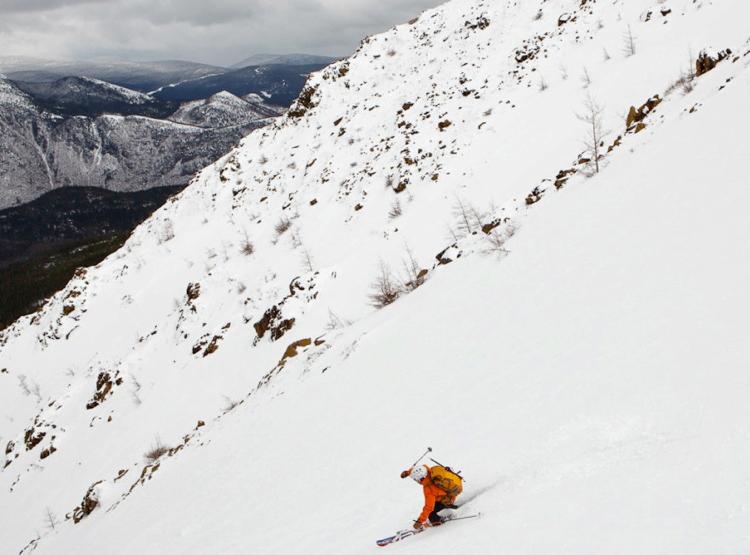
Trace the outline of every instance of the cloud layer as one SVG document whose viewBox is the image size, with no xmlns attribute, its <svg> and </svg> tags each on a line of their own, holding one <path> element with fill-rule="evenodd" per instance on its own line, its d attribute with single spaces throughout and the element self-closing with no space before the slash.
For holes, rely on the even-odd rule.
<svg viewBox="0 0 750 555">
<path fill-rule="evenodd" d="M 301 52 L 331 55 L 345 55 L 351 52 L 363 37 L 407 20 L 426 9 L 441 4 L 441 0 L 278 0 L 105 0 L 0 0 L 0 56 L 9 54 L 51 58 L 90 59 L 100 57 L 114 57 L 139 60 L 184 59 L 222 65 L 229 65 L 254 53 L 268 52 L 279 53 Z"/>
</svg>

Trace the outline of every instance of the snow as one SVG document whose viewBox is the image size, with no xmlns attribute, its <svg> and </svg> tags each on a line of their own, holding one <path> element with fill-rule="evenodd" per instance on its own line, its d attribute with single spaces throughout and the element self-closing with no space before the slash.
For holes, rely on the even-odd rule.
<svg viewBox="0 0 750 555">
<path fill-rule="evenodd" d="M 2 544 L 44 553 L 375 553 L 375 541 L 411 524 L 423 503 L 418 486 L 397 476 L 429 444 L 437 459 L 462 469 L 466 479 L 463 514 L 481 510 L 483 518 L 452 523 L 386 548 L 407 553 L 747 553 L 750 447 L 749 350 L 744 324 L 750 307 L 746 159 L 750 48 L 744 4 L 728 2 L 621 2 L 580 4 L 580 0 L 536 2 L 454 0 L 408 24 L 367 40 L 357 54 L 311 77 L 312 95 L 275 123 L 246 137 L 237 149 L 198 175 L 195 183 L 136 230 L 122 251 L 75 279 L 38 314 L 22 319 L 0 336 L 0 437 L 15 442 L 2 475 Z M 589 178 L 577 162 L 586 129 L 576 117 L 588 94 L 606 104 L 607 146 L 622 135 L 598 174 Z M 380 261 L 399 272 L 408 249 L 428 274 L 424 285 L 379 310 L 368 303 Z M 731 48 L 734 54 L 694 82 L 693 91 L 667 90 L 686 67 L 687 51 Z M 43 520 L 47 506 L 61 521 L 99 480 L 99 507 L 76 525 L 69 519 L 46 531 Z M 664 97 L 638 133 L 625 131 L 625 113 L 657 93 Z M 548 32 L 534 59 L 516 64 L 516 48 Z M 271 307 L 279 309 L 275 340 L 254 326 Z M 87 410 L 102 372 L 114 383 L 99 406 Z M 618 49 L 628 23 L 637 37 L 637 55 L 626 57 Z M 143 458 L 158 437 L 174 450 L 152 465 Z M 24 432 L 48 433 L 31 451 L 23 447 Z M 559 170 L 579 169 L 558 191 L 553 184 Z M 470 221 L 467 233 L 455 216 L 459 198 Z M 536 187 L 544 193 L 529 207 L 525 198 Z M 487 236 L 475 221 L 500 224 Z M 579 78 L 585 66 L 593 83 L 585 90 Z M 575 12 L 576 20 L 557 26 L 563 12 Z M 278 235 L 283 218 L 292 228 Z M 402 215 L 388 217 L 397 202 Z"/>
<path fill-rule="evenodd" d="M 27 110 L 33 109 L 33 104 L 30 98 L 26 94 L 11 83 L 1 78 L 0 79 L 0 105 L 6 106 L 6 109 L 13 108 Z"/>
<path fill-rule="evenodd" d="M 281 114 L 281 110 L 262 101 L 255 95 L 248 95 L 250 98 L 240 98 L 226 91 L 221 91 L 206 99 L 183 103 L 175 113 L 170 116 L 170 120 L 181 123 L 205 127 L 218 128 L 227 127 L 256 122 L 260 125 L 268 120 Z"/>
<path fill-rule="evenodd" d="M 96 79 L 85 77 L 81 77 L 80 79 L 96 85 L 101 89 L 108 91 L 116 95 L 133 104 L 146 104 L 153 101 L 153 97 L 147 94 L 116 85 Z"/>
</svg>

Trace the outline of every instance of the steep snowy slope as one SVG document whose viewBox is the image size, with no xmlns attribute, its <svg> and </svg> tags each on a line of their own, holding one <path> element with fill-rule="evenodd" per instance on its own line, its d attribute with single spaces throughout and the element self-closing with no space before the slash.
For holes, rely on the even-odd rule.
<svg viewBox="0 0 750 555">
<path fill-rule="evenodd" d="M 377 551 L 374 540 L 408 525 L 421 508 L 421 491 L 397 476 L 427 444 L 467 476 L 464 513 L 481 509 L 483 518 L 447 525 L 387 549 L 417 553 L 742 553 L 748 550 L 750 373 L 743 323 L 750 305 L 746 206 L 750 201 L 745 170 L 750 54 L 746 21 L 750 10 L 738 2 L 454 1 L 366 42 L 355 55 L 315 75 L 285 118 L 247 137 L 238 149 L 201 173 L 190 187 L 138 229 L 122 250 L 76 278 L 37 315 L 24 318 L 0 335 L 0 433 L 8 462 L 2 472 L 1 545 L 36 553 L 365 553 Z M 598 175 L 579 157 L 589 126 L 579 120 L 588 97 L 604 106 L 602 128 L 608 128 Z M 408 287 L 392 304 L 376 310 L 371 285 L 388 266 Z M 704 75 L 677 80 L 704 47 L 712 53 L 697 65 Z M 393 292 L 381 278 L 379 300 Z"/>
</svg>

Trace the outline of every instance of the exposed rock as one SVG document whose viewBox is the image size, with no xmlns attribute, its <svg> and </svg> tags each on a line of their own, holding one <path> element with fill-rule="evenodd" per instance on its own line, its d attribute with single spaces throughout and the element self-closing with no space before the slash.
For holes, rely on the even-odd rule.
<svg viewBox="0 0 750 555">
<path fill-rule="evenodd" d="M 491 21 L 485 16 L 481 16 L 474 22 L 465 21 L 465 27 L 471 30 L 483 30 L 489 27 Z"/>
<path fill-rule="evenodd" d="M 255 331 L 258 339 L 262 339 L 268 331 L 272 339 L 274 341 L 280 338 L 294 326 L 295 318 L 283 319 L 281 311 L 276 305 L 267 310 L 259 321 L 254 324 Z"/>
<path fill-rule="evenodd" d="M 558 21 L 558 27 L 560 27 L 567 23 L 568 23 L 575 20 L 575 16 L 573 14 L 569 13 L 564 13 L 559 16 Z"/>
<path fill-rule="evenodd" d="M 40 459 L 43 460 L 45 459 L 52 454 L 57 450 L 54 446 L 50 446 L 50 447 L 43 450 L 40 455 Z"/>
<path fill-rule="evenodd" d="M 696 65 L 695 70 L 696 76 L 700 76 L 714 69 L 718 63 L 729 57 L 732 53 L 730 49 L 726 49 L 726 50 L 718 52 L 714 57 L 705 51 L 701 51 L 696 60 Z"/>
<path fill-rule="evenodd" d="M 102 482 L 101 480 L 91 485 L 86 493 L 80 505 L 73 510 L 72 517 L 75 524 L 79 523 L 84 518 L 93 512 L 95 508 L 99 505 L 99 500 L 96 488 Z M 70 519 L 70 516 L 65 517 Z"/>
<path fill-rule="evenodd" d="M 565 170 L 561 170 L 556 176 L 554 184 L 557 189 L 559 189 L 567 182 L 570 177 L 578 171 L 572 168 Z"/>
<path fill-rule="evenodd" d="M 626 127 L 629 128 L 635 123 L 643 121 L 662 101 L 659 95 L 655 95 L 647 100 L 646 102 L 637 109 L 633 106 L 631 106 L 626 119 Z"/>
<path fill-rule="evenodd" d="M 308 346 L 312 344 L 312 338 L 306 338 L 297 341 L 289 345 L 286 350 L 282 358 L 282 363 L 285 359 L 296 357 L 298 354 L 298 350 L 299 348 Z"/>
<path fill-rule="evenodd" d="M 539 187 L 535 187 L 531 193 L 526 197 L 525 202 L 528 207 L 540 201 L 543 195 L 543 191 Z"/>
<path fill-rule="evenodd" d="M 203 353 L 203 357 L 209 356 L 218 350 L 219 346 L 219 341 L 224 338 L 219 335 L 215 335 Z"/>
<path fill-rule="evenodd" d="M 305 86 L 296 102 L 288 112 L 288 116 L 294 118 L 299 118 L 305 115 L 307 111 L 313 108 L 317 105 L 312 99 L 317 91 L 317 87 Z M 344 74 L 345 75 L 348 71 L 348 67 L 344 73 Z"/>
<path fill-rule="evenodd" d="M 109 372 L 100 372 L 97 378 L 96 387 L 96 392 L 91 400 L 85 407 L 90 410 L 98 406 L 105 401 L 108 396 L 112 393 L 112 390 L 115 385 L 121 385 L 123 382 L 122 378 L 118 376 L 119 372 L 116 372 L 113 377 Z"/>
<path fill-rule="evenodd" d="M 43 440 L 46 435 L 46 432 L 39 431 L 38 433 L 35 433 L 36 429 L 32 427 L 25 432 L 24 437 L 24 441 L 27 451 L 31 450 Z"/>
<path fill-rule="evenodd" d="M 193 301 L 197 299 L 200 295 L 201 291 L 201 287 L 200 283 L 190 283 L 187 287 L 186 293 L 189 301 Z"/>
</svg>

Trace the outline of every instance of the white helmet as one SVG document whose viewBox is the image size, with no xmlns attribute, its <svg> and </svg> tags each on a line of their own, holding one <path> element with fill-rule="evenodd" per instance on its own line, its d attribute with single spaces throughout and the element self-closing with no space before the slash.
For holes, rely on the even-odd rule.
<svg viewBox="0 0 750 555">
<path fill-rule="evenodd" d="M 426 465 L 422 465 L 416 467 L 412 469 L 410 473 L 410 477 L 414 480 L 419 483 L 428 475 L 428 468 Z"/>
</svg>

